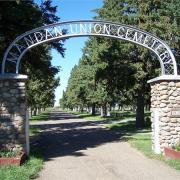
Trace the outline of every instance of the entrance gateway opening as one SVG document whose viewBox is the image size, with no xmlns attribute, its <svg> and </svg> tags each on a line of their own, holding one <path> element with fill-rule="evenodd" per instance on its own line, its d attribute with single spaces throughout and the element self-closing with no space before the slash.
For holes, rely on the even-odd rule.
<svg viewBox="0 0 180 180">
<path fill-rule="evenodd" d="M 0 137 L 2 146 L 9 146 L 15 149 L 21 147 L 29 154 L 29 141 L 27 109 L 25 87 L 27 79 L 27 75 L 19 75 L 19 69 L 20 63 L 23 56 L 28 50 L 40 44 L 48 42 L 55 41 L 72 37 L 89 36 L 97 36 L 113 38 L 127 41 L 144 47 L 154 52 L 157 56 L 160 64 L 161 72 L 160 76 L 148 81 L 151 86 L 151 110 L 152 132 L 152 147 L 155 153 L 162 153 L 165 146 L 172 146 L 180 141 L 180 77 L 177 72 L 177 64 L 174 56 L 169 46 L 162 40 L 152 34 L 131 26 L 106 21 L 90 20 L 82 20 L 80 21 L 71 21 L 52 24 L 40 27 L 26 32 L 15 39 L 6 50 L 3 59 L 0 80 L 0 120 L 1 124 L 0 129 Z"/>
</svg>

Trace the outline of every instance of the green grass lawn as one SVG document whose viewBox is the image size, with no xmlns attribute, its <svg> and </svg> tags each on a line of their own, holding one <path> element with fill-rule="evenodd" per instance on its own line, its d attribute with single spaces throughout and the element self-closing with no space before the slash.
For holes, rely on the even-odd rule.
<svg viewBox="0 0 180 180">
<path fill-rule="evenodd" d="M 94 115 L 92 115 L 86 112 L 79 112 L 67 111 L 70 113 L 77 115 L 81 118 L 87 119 L 90 120 L 107 120 L 114 121 L 116 120 L 135 119 L 136 115 L 135 112 L 127 111 L 115 111 L 111 112 L 111 116 L 107 117 L 102 117 L 98 114 Z M 145 117 L 150 117 L 150 112 L 148 111 L 146 112 L 145 113 Z M 117 114 L 117 118 L 116 116 Z"/>
<path fill-rule="evenodd" d="M 31 147 L 31 152 L 29 157 L 27 161 L 21 166 L 9 166 L 11 165 L 5 166 L 0 166 L 0 180 L 28 180 L 33 179 L 37 177 L 38 173 L 42 168 L 43 164 L 43 160 L 41 156 L 41 152 L 38 149 Z M 32 116 L 30 119 L 30 121 L 37 121 L 46 120 L 50 117 L 49 116 L 51 110 L 49 109 L 41 113 L 36 116 Z M 30 128 L 29 131 L 30 135 L 34 135 L 40 132 L 40 129 L 38 128 Z"/>
<path fill-rule="evenodd" d="M 49 109 L 47 109 L 47 110 L 35 116 L 33 116 L 28 120 L 31 122 L 39 121 L 48 120 L 51 110 Z M 31 127 L 30 126 L 29 131 L 30 136 L 37 134 L 41 131 L 40 130 L 39 128 L 35 128 Z"/>
<path fill-rule="evenodd" d="M 50 110 L 47 110 L 35 116 L 33 116 L 28 120 L 32 121 L 36 121 L 47 120 L 49 118 Z"/>
<path fill-rule="evenodd" d="M 115 119 L 113 120 L 118 119 L 114 117 L 102 117 L 98 114 L 94 115 L 89 114 L 91 113 L 83 112 L 79 112 L 67 111 L 70 113 L 77 115 L 81 118 L 92 120 L 100 120 L 111 119 Z M 119 119 L 119 116 L 118 118 Z"/>
<path fill-rule="evenodd" d="M 41 129 L 37 128 L 30 127 L 29 130 L 29 135 L 31 136 L 39 133 L 41 131 L 39 130 Z"/>
<path fill-rule="evenodd" d="M 69 112 L 74 114 L 79 115 L 79 117 L 91 120 L 107 120 L 105 127 L 112 130 L 116 130 L 121 131 L 124 137 L 131 145 L 133 147 L 137 149 L 146 155 L 147 157 L 160 160 L 164 162 L 170 166 L 178 170 L 180 170 L 180 160 L 166 159 L 162 154 L 158 155 L 153 152 L 152 150 L 151 131 L 150 122 L 149 120 L 150 116 L 150 112 L 145 112 L 145 118 L 147 118 L 147 120 L 145 123 L 146 128 L 136 130 L 135 125 L 135 114 L 134 112 L 126 111 L 120 112 L 122 111 L 114 111 L 116 112 L 111 112 L 112 117 L 100 117 L 100 115 L 98 115 L 92 116 L 91 114 L 87 113 L 73 112 Z M 127 120 L 129 119 L 134 119 L 134 121 L 123 122 L 113 123 L 113 121 L 118 120 Z M 119 117 L 115 117 L 115 113 L 121 114 L 123 115 Z"/>
<path fill-rule="evenodd" d="M 180 160 L 176 160 L 170 159 L 165 158 L 162 154 L 159 155 L 154 153 L 152 150 L 151 131 L 151 130 L 149 127 L 142 129 L 135 130 L 135 122 L 126 122 L 126 123 L 108 124 L 105 126 L 110 129 L 115 130 L 121 131 L 124 137 L 131 145 L 133 147 L 140 151 L 148 157 L 154 159 L 160 160 L 164 162 L 170 166 L 178 170 L 180 170 Z"/>
<path fill-rule="evenodd" d="M 11 165 L 5 166 L 0 166 L 0 180 L 26 180 L 33 179 L 37 177 L 38 173 L 42 168 L 43 164 L 43 159 L 42 159 L 40 151 L 34 148 L 31 148 L 31 151 L 29 159 L 21 166 L 9 166 Z"/>
<path fill-rule="evenodd" d="M 133 135 L 132 134 L 131 138 L 129 138 L 128 142 L 134 147 L 142 152 L 147 156 L 151 158 L 160 160 L 164 162 L 170 166 L 178 170 L 180 170 L 180 160 L 169 159 L 165 158 L 161 153 L 160 155 L 156 154 L 153 153 L 151 147 L 151 134 L 149 133 L 137 133 Z"/>
</svg>

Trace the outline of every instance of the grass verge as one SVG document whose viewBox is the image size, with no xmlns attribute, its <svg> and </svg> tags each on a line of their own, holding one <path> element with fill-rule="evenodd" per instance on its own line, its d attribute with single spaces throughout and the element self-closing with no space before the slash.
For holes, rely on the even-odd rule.
<svg viewBox="0 0 180 180">
<path fill-rule="evenodd" d="M 110 120 L 108 121 L 122 120 L 135 119 L 136 115 L 134 112 L 128 111 L 115 111 L 111 112 L 111 116 L 107 117 L 102 117 L 98 114 L 94 115 L 92 115 L 86 112 L 79 112 L 67 111 L 67 112 L 77 115 L 81 118 L 82 118 L 90 120 Z M 145 111 L 145 115 L 146 119 L 148 117 L 150 117 L 150 113 L 148 110 L 146 113 Z"/>
<path fill-rule="evenodd" d="M 41 129 L 37 128 L 30 127 L 29 130 L 29 135 L 32 136 L 37 134 L 41 131 L 39 130 Z"/>
<path fill-rule="evenodd" d="M 6 166 L 0 166 L 0 180 L 26 180 L 33 179 L 37 177 L 38 173 L 42 168 L 43 164 L 43 160 L 41 156 L 41 152 L 37 149 L 35 148 L 31 148 L 31 151 L 29 159 L 21 166 L 14 166 L 10 165 Z"/>
<path fill-rule="evenodd" d="M 47 120 L 48 119 L 50 114 L 50 110 L 46 110 L 46 111 L 38 114 L 38 115 L 33 116 L 28 120 L 33 121 L 38 121 Z"/>
<path fill-rule="evenodd" d="M 128 142 L 134 147 L 142 152 L 147 156 L 151 158 L 160 160 L 164 162 L 170 166 L 178 170 L 180 170 L 180 160 L 169 159 L 164 156 L 161 153 L 160 155 L 156 154 L 153 153 L 151 147 L 151 134 L 149 133 L 137 133 L 133 135 L 129 138 Z"/>
<path fill-rule="evenodd" d="M 113 130 L 117 130 L 122 132 L 123 136 L 131 145 L 133 147 L 142 152 L 143 154 L 152 159 L 155 159 L 160 160 L 167 164 L 171 167 L 176 168 L 174 169 L 180 170 L 180 160 L 168 159 L 164 156 L 161 153 L 160 155 L 156 154 L 152 151 L 152 144 L 151 133 L 151 129 L 147 127 L 147 128 L 137 130 L 135 127 L 135 122 L 132 122 L 131 121 L 124 123 L 110 124 L 106 125 L 106 127 Z"/>
<path fill-rule="evenodd" d="M 32 116 L 29 120 L 30 122 L 34 122 L 39 121 L 48 120 L 51 110 L 49 109 L 47 109 L 47 110 L 35 116 Z M 39 133 L 40 131 L 40 129 L 38 128 L 34 128 L 30 126 L 29 131 L 29 135 L 31 136 Z"/>
</svg>

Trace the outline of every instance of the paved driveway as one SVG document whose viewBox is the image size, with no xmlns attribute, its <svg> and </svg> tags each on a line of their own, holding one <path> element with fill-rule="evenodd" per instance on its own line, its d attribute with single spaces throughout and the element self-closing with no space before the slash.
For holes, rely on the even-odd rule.
<svg viewBox="0 0 180 180">
<path fill-rule="evenodd" d="M 40 128 L 42 132 L 39 139 L 31 143 L 35 143 L 43 149 L 43 155 L 45 159 L 44 169 L 40 172 L 38 180 L 180 180 L 180 172 L 171 168 L 159 161 L 150 159 L 146 157 L 141 153 L 133 148 L 126 142 L 122 141 L 121 133 L 117 131 L 111 131 L 103 127 L 104 121 L 94 121 L 81 119 L 75 116 L 58 111 L 52 112 L 49 120 L 40 122 L 32 123 L 34 127 Z"/>
</svg>

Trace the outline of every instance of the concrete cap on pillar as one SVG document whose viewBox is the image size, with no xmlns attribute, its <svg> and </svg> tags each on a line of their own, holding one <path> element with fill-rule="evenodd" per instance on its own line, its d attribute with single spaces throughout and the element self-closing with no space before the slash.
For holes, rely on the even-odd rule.
<svg viewBox="0 0 180 180">
<path fill-rule="evenodd" d="M 28 79 L 28 76 L 27 75 L 17 74 L 10 74 L 6 73 L 8 74 L 0 74 L 0 79 L 23 79 L 21 80 L 25 79 L 24 80 Z"/>
<path fill-rule="evenodd" d="M 162 75 L 164 76 L 160 76 L 147 81 L 147 83 L 152 83 L 158 81 L 180 81 L 180 75 L 175 75 L 177 76 L 173 75 Z"/>
</svg>

